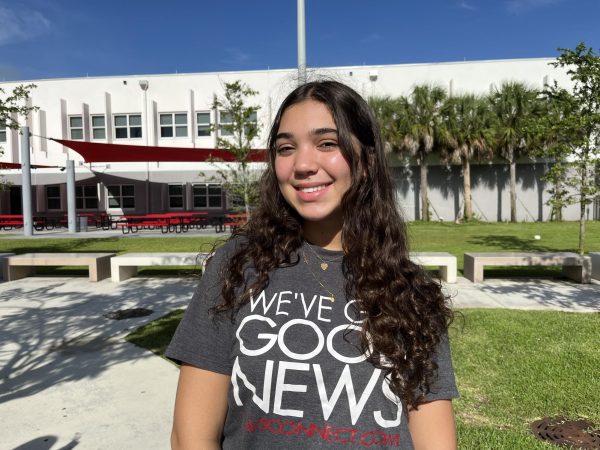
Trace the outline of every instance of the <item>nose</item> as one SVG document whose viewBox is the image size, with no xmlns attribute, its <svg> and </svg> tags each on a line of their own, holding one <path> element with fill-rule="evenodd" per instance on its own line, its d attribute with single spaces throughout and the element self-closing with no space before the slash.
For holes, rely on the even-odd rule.
<svg viewBox="0 0 600 450">
<path fill-rule="evenodd" d="M 318 162 L 318 151 L 311 145 L 302 145 L 297 148 L 294 163 L 294 172 L 297 177 L 304 178 L 317 173 L 319 167 Z"/>
</svg>

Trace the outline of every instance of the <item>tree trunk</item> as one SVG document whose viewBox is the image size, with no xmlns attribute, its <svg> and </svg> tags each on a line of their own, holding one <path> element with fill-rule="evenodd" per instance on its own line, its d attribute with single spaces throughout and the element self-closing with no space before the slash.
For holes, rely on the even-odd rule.
<svg viewBox="0 0 600 450">
<path fill-rule="evenodd" d="M 579 254 L 584 255 L 585 225 L 586 194 L 587 190 L 587 168 L 584 164 L 581 174 L 580 197 L 580 207 L 579 230 Z"/>
<path fill-rule="evenodd" d="M 562 211 L 563 207 L 561 206 L 563 201 L 561 193 L 562 189 L 562 181 L 559 177 L 555 183 L 555 193 L 561 197 L 560 201 L 560 205 L 558 201 L 553 205 L 553 214 L 554 220 L 558 222 L 562 222 Z"/>
<path fill-rule="evenodd" d="M 248 169 L 245 163 L 242 163 L 243 175 L 243 188 L 244 204 L 246 217 L 246 221 L 250 219 L 250 210 L 249 187 L 249 182 L 250 184 Z"/>
<path fill-rule="evenodd" d="M 516 188 L 516 163 L 513 156 L 511 151 L 511 157 L 509 161 L 510 163 L 510 219 L 513 223 L 517 222 L 516 201 L 517 201 Z"/>
<path fill-rule="evenodd" d="M 462 163 L 463 169 L 463 178 L 464 212 L 464 216 L 465 220 L 472 220 L 473 216 L 472 205 L 471 182 L 470 173 L 470 164 L 468 159 L 464 158 Z"/>
<path fill-rule="evenodd" d="M 427 175 L 428 169 L 427 167 L 426 156 L 422 155 L 420 159 L 420 183 L 421 205 L 421 220 L 426 221 L 430 220 L 429 210 L 428 193 L 428 184 Z"/>
</svg>

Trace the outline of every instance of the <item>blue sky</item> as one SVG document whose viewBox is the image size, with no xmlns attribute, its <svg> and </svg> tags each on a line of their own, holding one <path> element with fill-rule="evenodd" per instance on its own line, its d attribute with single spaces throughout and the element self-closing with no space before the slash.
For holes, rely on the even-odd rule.
<svg viewBox="0 0 600 450">
<path fill-rule="evenodd" d="M 296 0 L 0 0 L 0 81 L 66 77 L 246 70 L 295 67 L 297 63 L 296 30 Z M 306 0 L 307 62 L 309 67 L 411 63 L 557 56 L 557 47 L 574 47 L 580 40 L 597 50 L 600 46 L 600 0 Z"/>
</svg>

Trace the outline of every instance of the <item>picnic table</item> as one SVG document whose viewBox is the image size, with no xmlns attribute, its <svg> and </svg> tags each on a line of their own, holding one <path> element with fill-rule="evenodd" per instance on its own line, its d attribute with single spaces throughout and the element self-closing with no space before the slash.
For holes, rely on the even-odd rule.
<svg viewBox="0 0 600 450">
<path fill-rule="evenodd" d="M 245 213 L 240 214 L 225 214 L 225 220 L 222 226 L 226 227 L 229 226 L 231 231 L 233 231 L 238 228 L 246 224 L 247 222 L 247 217 Z"/>
<path fill-rule="evenodd" d="M 24 220 L 22 214 L 10 214 L 8 215 L 0 215 L 0 228 L 5 230 L 9 230 L 21 228 L 24 226 Z M 39 231 L 46 227 L 46 223 L 43 217 L 33 216 L 33 222 L 34 228 Z"/>
<path fill-rule="evenodd" d="M 162 233 L 177 232 L 175 233 L 187 232 L 190 228 L 195 227 L 200 228 L 206 226 L 206 212 L 172 212 L 170 213 L 162 213 L 139 215 L 125 215 L 111 220 L 111 227 L 120 228 L 124 234 L 135 233 L 141 230 L 153 230 L 160 229 Z"/>
</svg>

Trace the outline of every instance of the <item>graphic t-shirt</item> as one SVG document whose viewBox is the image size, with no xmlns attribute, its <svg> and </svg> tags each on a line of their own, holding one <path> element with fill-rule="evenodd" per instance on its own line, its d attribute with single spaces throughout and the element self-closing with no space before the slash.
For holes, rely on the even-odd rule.
<svg viewBox="0 0 600 450">
<path fill-rule="evenodd" d="M 394 394 L 382 369 L 374 367 L 360 351 L 361 316 L 354 299 L 346 298 L 341 265 L 341 253 L 329 251 L 305 243 L 300 250 L 297 264 L 273 271 L 264 290 L 253 294 L 250 301 L 238 311 L 233 322 L 228 315 L 209 315 L 209 308 L 220 302 L 221 268 L 234 246 L 231 242 L 219 249 L 209 264 L 166 353 L 169 358 L 207 370 L 232 376 L 223 435 L 222 449 L 305 449 L 378 447 L 414 449 L 407 426 L 407 408 Z M 457 394 L 447 339 L 443 339 L 437 354 L 438 375 L 427 400 L 456 398 Z"/>
</svg>

